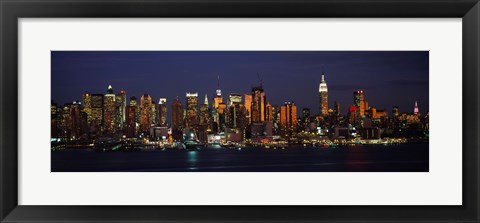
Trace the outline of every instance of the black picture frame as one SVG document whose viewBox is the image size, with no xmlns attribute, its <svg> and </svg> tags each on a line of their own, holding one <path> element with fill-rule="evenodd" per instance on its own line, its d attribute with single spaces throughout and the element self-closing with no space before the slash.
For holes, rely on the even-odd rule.
<svg viewBox="0 0 480 223">
<path fill-rule="evenodd" d="M 480 6 L 477 0 L 313 0 L 263 0 L 259 1 L 243 0 L 145 0 L 141 1 L 129 0 L 110 1 L 106 0 L 95 1 L 91 0 L 0 0 L 0 34 L 1 38 L 0 63 L 0 200 L 0 222 L 174 222 L 338 222 L 369 222 L 373 221 L 406 222 L 479 222 L 479 203 L 480 199 L 479 170 L 480 159 L 478 138 L 480 50 Z M 24 206 L 18 205 L 18 151 L 18 77 L 17 73 L 18 53 L 18 18 L 72 18 L 76 17 L 99 18 L 146 17 L 210 17 L 214 18 L 243 17 L 275 18 L 280 17 L 319 17 L 424 18 L 462 18 L 463 52 L 462 74 L 463 94 L 462 107 L 463 141 L 461 145 L 463 150 L 463 206 L 457 206 Z"/>
</svg>

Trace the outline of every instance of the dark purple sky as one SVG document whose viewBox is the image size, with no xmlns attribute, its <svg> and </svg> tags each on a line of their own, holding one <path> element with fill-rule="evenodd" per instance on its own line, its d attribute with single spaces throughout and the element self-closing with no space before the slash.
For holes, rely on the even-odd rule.
<svg viewBox="0 0 480 223">
<path fill-rule="evenodd" d="M 259 84 L 257 71 L 261 76 L 268 101 L 275 105 L 280 105 L 287 101 L 295 101 L 300 114 L 301 109 L 306 107 L 311 108 L 313 114 L 318 113 L 319 101 L 318 89 L 321 76 L 321 68 L 324 63 L 329 93 L 329 106 L 333 107 L 334 100 L 341 104 L 341 112 L 346 115 L 348 107 L 353 103 L 353 91 L 359 89 L 365 90 L 365 97 L 369 104 L 379 109 L 386 108 L 391 114 L 391 107 L 398 104 L 401 112 L 413 112 L 414 101 L 418 101 L 421 114 L 428 111 L 429 97 L 429 51 L 52 51 L 52 100 L 60 104 L 82 99 L 83 92 L 98 93 L 105 93 L 110 83 L 116 93 L 122 89 L 127 90 L 127 99 L 134 95 L 138 98 L 144 93 L 150 94 L 157 103 L 160 97 L 166 97 L 168 104 L 177 96 L 185 103 L 185 92 L 190 91 L 199 92 L 199 101 L 203 102 L 206 92 L 211 103 L 217 84 L 217 76 L 220 75 L 220 87 L 225 98 L 230 93 L 247 93 L 251 91 L 251 87 Z"/>
</svg>

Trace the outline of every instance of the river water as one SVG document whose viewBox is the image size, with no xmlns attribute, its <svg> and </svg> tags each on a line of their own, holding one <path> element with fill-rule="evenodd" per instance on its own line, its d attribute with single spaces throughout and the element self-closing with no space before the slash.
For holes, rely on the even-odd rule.
<svg viewBox="0 0 480 223">
<path fill-rule="evenodd" d="M 298 146 L 291 146 L 285 149 L 259 148 L 228 149 L 224 148 L 215 149 L 211 148 L 197 151 L 192 151 L 173 149 L 164 151 L 160 150 L 126 151 L 98 152 L 90 148 L 74 148 L 51 152 L 51 172 L 58 172 L 429 172 L 429 150 L 428 143 L 411 144 L 391 145 L 387 146 L 381 145 L 360 145 L 335 148 L 318 148 Z"/>
</svg>

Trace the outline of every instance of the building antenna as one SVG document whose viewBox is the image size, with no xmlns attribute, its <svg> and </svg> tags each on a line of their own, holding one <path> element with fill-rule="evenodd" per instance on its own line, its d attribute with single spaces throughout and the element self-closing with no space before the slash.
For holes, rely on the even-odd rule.
<svg viewBox="0 0 480 223">
<path fill-rule="evenodd" d="M 219 79 L 220 79 L 218 74 L 217 76 L 217 89 L 220 89 L 220 84 Z"/>
<path fill-rule="evenodd" d="M 263 80 L 258 72 L 257 71 L 257 76 L 260 82 L 260 87 L 263 87 Z"/>
<path fill-rule="evenodd" d="M 320 81 L 324 82 L 325 81 L 324 76 L 324 64 L 322 64 L 322 74 L 321 78 L 322 80 Z"/>
</svg>

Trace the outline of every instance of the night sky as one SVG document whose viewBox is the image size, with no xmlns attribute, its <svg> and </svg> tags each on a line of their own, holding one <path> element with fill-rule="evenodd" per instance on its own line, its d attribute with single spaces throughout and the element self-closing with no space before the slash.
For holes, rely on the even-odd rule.
<svg viewBox="0 0 480 223">
<path fill-rule="evenodd" d="M 428 112 L 429 96 L 429 51 L 52 51 L 52 100 L 58 104 L 68 103 L 74 100 L 81 101 L 84 92 L 105 94 L 110 83 L 117 94 L 121 89 L 127 90 L 127 98 L 134 96 L 138 98 L 143 94 L 150 94 L 157 103 L 160 97 L 166 97 L 169 109 L 173 99 L 178 95 L 185 107 L 185 92 L 190 91 L 199 92 L 199 102 L 203 103 L 206 93 L 211 106 L 217 83 L 217 76 L 220 76 L 220 85 L 225 103 L 228 93 L 238 93 L 242 94 L 251 92 L 251 87 L 259 85 L 258 73 L 262 79 L 267 100 L 274 105 L 281 105 L 286 101 L 296 102 L 299 116 L 302 108 L 310 108 L 313 114 L 319 113 L 319 95 L 318 91 L 323 63 L 325 68 L 325 78 L 328 84 L 329 98 L 329 107 L 333 108 L 334 101 L 339 101 L 341 108 L 341 113 L 346 114 L 349 106 L 353 103 L 353 91 L 363 88 L 368 105 L 381 109 L 387 109 L 390 115 L 392 106 L 396 105 L 400 107 L 400 112 L 413 113 L 414 102 L 418 101 L 421 114 Z"/>
</svg>

